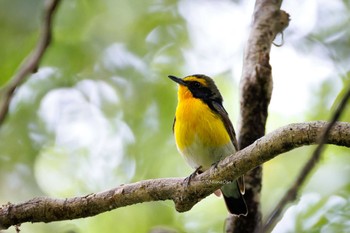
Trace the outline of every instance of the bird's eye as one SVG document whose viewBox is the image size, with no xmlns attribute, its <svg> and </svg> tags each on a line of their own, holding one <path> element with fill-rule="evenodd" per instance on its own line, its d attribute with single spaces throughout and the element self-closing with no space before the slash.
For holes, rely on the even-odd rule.
<svg viewBox="0 0 350 233">
<path fill-rule="evenodd" d="M 194 81 L 192 85 L 194 86 L 192 87 L 199 88 L 201 87 L 201 84 L 199 82 L 195 81 Z"/>
</svg>

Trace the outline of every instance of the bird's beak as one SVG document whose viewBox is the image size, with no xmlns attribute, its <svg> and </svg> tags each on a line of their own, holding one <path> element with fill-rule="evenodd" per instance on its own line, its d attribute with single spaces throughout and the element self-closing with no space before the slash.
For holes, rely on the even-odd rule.
<svg viewBox="0 0 350 233">
<path fill-rule="evenodd" d="M 185 81 L 182 79 L 172 75 L 169 75 L 168 77 L 175 82 L 181 85 L 187 86 L 185 85 L 187 85 Z"/>
</svg>

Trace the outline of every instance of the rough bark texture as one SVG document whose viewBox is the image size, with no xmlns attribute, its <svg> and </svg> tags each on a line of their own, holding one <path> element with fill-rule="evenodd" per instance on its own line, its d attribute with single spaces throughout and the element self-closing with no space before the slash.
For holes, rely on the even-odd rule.
<svg viewBox="0 0 350 233">
<path fill-rule="evenodd" d="M 251 31 L 249 37 L 244 57 L 243 70 L 240 87 L 240 123 L 238 127 L 239 136 L 238 139 L 240 149 L 244 148 L 265 134 L 265 126 L 268 114 L 268 106 L 270 102 L 272 91 L 272 85 L 271 67 L 269 63 L 269 56 L 271 45 L 277 34 L 282 32 L 288 25 L 289 21 L 289 15 L 285 12 L 280 10 L 281 0 L 257 0 L 255 6 Z M 226 232 L 237 232 L 241 233 L 248 232 L 253 232 L 260 227 L 262 218 L 260 207 L 260 200 L 262 172 L 262 167 L 259 166 L 245 174 L 246 190 L 245 197 L 248 207 L 248 216 L 237 218 L 233 216 L 229 216 L 226 222 Z"/>
<path fill-rule="evenodd" d="M 243 174 L 280 154 L 301 146 L 315 144 L 328 123 L 318 121 L 309 123 L 291 124 L 276 130 L 257 140 L 249 146 L 226 158 L 215 166 L 203 173 L 194 177 L 191 181 L 190 185 L 186 186 L 183 178 L 171 178 L 148 180 L 142 181 L 135 183 L 122 185 L 113 189 L 98 193 L 88 195 L 81 197 L 77 197 L 62 199 L 57 199 L 46 197 L 40 197 L 18 204 L 8 203 L 0 207 L 0 230 L 10 228 L 8 227 L 27 222 L 48 222 L 73 219 L 92 216 L 114 209 L 130 205 L 144 202 L 166 200 L 173 200 L 177 211 L 182 212 L 190 210 L 195 204 L 218 189 L 224 181 L 233 181 Z M 339 122 L 331 129 L 327 143 L 342 146 L 350 147 L 350 123 Z"/>
</svg>

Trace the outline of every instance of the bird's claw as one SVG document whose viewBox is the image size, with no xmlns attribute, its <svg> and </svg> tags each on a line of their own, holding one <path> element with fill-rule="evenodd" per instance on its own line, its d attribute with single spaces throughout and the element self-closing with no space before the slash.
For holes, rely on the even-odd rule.
<svg viewBox="0 0 350 233">
<path fill-rule="evenodd" d="M 201 166 L 197 168 L 196 169 L 196 170 L 187 177 L 184 179 L 184 184 L 187 186 L 189 186 L 192 179 L 198 174 L 202 173 L 200 169 L 202 168 Z"/>
</svg>

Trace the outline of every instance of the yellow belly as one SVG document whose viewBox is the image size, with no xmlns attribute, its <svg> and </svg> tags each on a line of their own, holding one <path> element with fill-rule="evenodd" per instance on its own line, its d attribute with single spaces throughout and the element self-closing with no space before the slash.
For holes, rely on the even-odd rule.
<svg viewBox="0 0 350 233">
<path fill-rule="evenodd" d="M 219 160 L 235 152 L 234 146 L 231 142 L 229 135 L 219 115 L 217 115 L 205 104 L 201 102 L 201 100 L 194 98 L 190 98 L 182 101 L 178 106 L 176 112 L 176 120 L 174 128 L 175 139 L 179 151 L 186 159 L 189 164 L 194 168 L 201 166 L 206 169 Z"/>
</svg>

